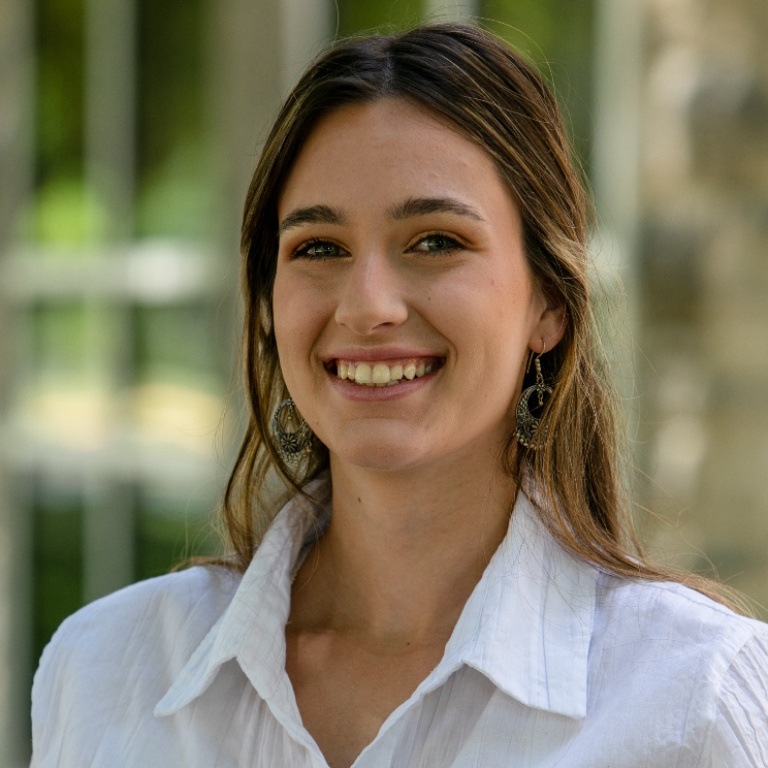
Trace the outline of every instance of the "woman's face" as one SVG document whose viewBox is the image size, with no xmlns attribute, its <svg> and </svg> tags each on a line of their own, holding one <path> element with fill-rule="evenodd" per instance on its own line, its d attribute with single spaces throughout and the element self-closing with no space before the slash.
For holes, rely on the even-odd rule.
<svg viewBox="0 0 768 768">
<path fill-rule="evenodd" d="M 466 459 L 497 454 L 514 427 L 514 411 L 528 349 L 551 349 L 558 340 L 563 313 L 536 290 L 524 253 L 520 216 L 490 157 L 479 147 L 408 101 L 393 98 L 341 108 L 320 120 L 298 157 L 279 199 L 280 238 L 274 293 L 274 325 L 283 377 L 302 415 L 332 454 L 332 459 L 379 470 L 404 470 L 426 465 L 467 466 Z"/>
</svg>

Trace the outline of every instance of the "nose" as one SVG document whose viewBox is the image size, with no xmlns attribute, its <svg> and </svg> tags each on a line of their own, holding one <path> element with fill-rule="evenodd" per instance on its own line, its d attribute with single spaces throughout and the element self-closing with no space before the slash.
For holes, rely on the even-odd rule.
<svg viewBox="0 0 768 768">
<path fill-rule="evenodd" d="M 405 284 L 395 265 L 385 252 L 372 250 L 354 257 L 347 271 L 335 314 L 336 322 L 359 335 L 366 335 L 402 324 L 408 318 L 408 304 L 404 293 Z"/>
</svg>

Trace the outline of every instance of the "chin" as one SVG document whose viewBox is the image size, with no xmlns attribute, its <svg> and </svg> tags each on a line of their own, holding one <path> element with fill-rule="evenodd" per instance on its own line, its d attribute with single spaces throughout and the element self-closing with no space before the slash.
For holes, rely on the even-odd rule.
<svg viewBox="0 0 768 768">
<path fill-rule="evenodd" d="M 363 469 L 380 472 L 394 472 L 407 469 L 415 463 L 411 457 L 404 456 L 401 449 L 388 450 L 379 448 L 373 451 L 345 451 L 341 454 L 337 454 L 337 458 L 347 464 Z"/>
<path fill-rule="evenodd" d="M 409 470 L 420 464 L 428 458 L 411 444 L 406 447 L 401 439 L 392 441 L 372 440 L 351 441 L 344 445 L 341 450 L 335 451 L 331 449 L 332 458 L 339 462 L 362 469 L 386 473 Z"/>
</svg>

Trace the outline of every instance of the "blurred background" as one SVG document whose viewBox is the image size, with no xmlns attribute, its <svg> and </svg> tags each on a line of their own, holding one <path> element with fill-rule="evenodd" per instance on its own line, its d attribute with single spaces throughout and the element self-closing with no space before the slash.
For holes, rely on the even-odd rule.
<svg viewBox="0 0 768 768">
<path fill-rule="evenodd" d="M 25 766 L 29 758 L 29 688 L 38 657 L 60 620 L 86 602 L 135 580 L 164 572 L 188 555 L 214 551 L 218 544 L 211 522 L 239 436 L 238 230 L 242 201 L 265 129 L 304 64 L 333 37 L 445 19 L 476 20 L 525 51 L 553 84 L 563 104 L 575 147 L 595 192 L 599 220 L 593 236 L 597 278 L 613 297 L 606 321 L 630 419 L 637 507 L 655 512 L 640 519 L 650 549 L 667 563 L 715 574 L 757 601 L 756 614 L 768 614 L 768 376 L 768 2 L 752 0 L 164 0 L 1 0 L 0 22 L 0 768 Z"/>
</svg>

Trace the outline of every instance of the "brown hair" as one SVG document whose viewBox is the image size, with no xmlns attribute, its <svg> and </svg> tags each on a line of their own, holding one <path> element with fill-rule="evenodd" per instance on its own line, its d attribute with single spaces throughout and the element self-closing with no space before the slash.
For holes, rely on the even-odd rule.
<svg viewBox="0 0 768 768">
<path fill-rule="evenodd" d="M 567 316 L 564 338 L 542 358 L 544 374 L 554 391 L 542 415 L 548 426 L 546 444 L 538 451 L 523 448 L 511 434 L 506 447 L 505 468 L 535 500 L 544 523 L 567 550 L 613 573 L 633 578 L 683 581 L 718 598 L 718 589 L 705 580 L 652 567 L 642 556 L 629 520 L 629 506 L 622 489 L 616 401 L 595 324 L 589 288 L 587 242 L 590 204 L 579 174 L 575 168 L 556 101 L 536 69 L 491 35 L 473 26 L 445 24 L 416 28 L 395 36 L 376 35 L 336 44 L 310 66 L 284 104 L 267 139 L 248 191 L 242 228 L 243 282 L 245 305 L 245 373 L 251 416 L 225 496 L 223 514 L 236 568 L 245 570 L 277 507 L 268 478 L 275 472 L 292 493 L 300 493 L 303 486 L 328 466 L 328 450 L 316 440 L 313 454 L 296 476 L 281 459 L 270 440 L 269 415 L 286 395 L 272 325 L 272 297 L 278 241 L 277 200 L 300 150 L 319 118 L 338 107 L 392 97 L 402 98 L 438 116 L 489 153 L 519 207 L 523 223 L 525 247 L 532 274 L 543 291 L 562 300 Z"/>
</svg>

